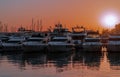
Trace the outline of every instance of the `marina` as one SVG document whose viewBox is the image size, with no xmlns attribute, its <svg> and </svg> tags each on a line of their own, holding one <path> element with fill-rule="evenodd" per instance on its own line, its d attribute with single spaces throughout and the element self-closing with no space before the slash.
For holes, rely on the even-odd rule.
<svg viewBox="0 0 120 77">
<path fill-rule="evenodd" d="M 83 51 L 87 53 L 88 52 L 98 53 L 101 52 L 101 51 L 104 46 L 104 43 L 102 43 L 102 38 L 99 32 L 94 31 L 90 30 L 86 30 L 85 28 L 81 26 L 77 26 L 73 28 L 72 27 L 72 32 L 68 30 L 69 29 L 63 27 L 61 23 L 55 25 L 55 28 L 53 28 L 53 31 L 43 32 L 32 32 L 20 31 L 20 28 L 18 32 L 14 33 L 2 33 L 0 34 L 1 46 L 1 52 L 8 51 L 14 51 L 31 52 L 66 52 L 64 51 L 70 52 L 76 50 Z M 107 51 L 119 51 L 119 45 L 118 45 L 120 36 L 116 37 L 115 36 L 112 36 L 108 37 L 108 43 L 106 45 L 108 46 L 104 47 L 107 49 Z M 117 45 L 118 48 L 113 48 Z M 112 48 L 114 49 L 109 49 Z M 112 50 L 115 49 L 117 50 Z M 78 30 L 75 30 L 76 29 Z M 113 37 L 115 38 L 112 38 Z M 113 47 L 110 47 L 111 46 Z"/>
<path fill-rule="evenodd" d="M 72 31 L 70 31 L 66 28 L 63 27 L 62 24 L 56 24 L 54 29 L 53 27 L 53 31 L 43 32 L 32 32 L 20 31 L 20 28 L 18 32 L 12 33 L 0 33 L 0 50 L 1 52 L 8 51 L 12 51 L 29 52 L 43 52 L 47 53 L 52 52 L 71 52 L 77 50 L 81 52 L 84 52 L 101 53 L 101 50 L 104 48 L 106 48 L 107 52 L 119 52 L 120 46 L 119 41 L 120 43 L 120 35 L 108 35 L 110 36 L 106 38 L 108 39 L 103 39 L 101 35 L 98 31 L 88 30 L 81 26 L 77 26 L 73 28 L 72 27 Z M 105 44 L 105 40 L 107 41 Z M 77 29 L 79 30 L 74 30 Z"/>
<path fill-rule="evenodd" d="M 120 0 L 0 0 L 0 77 L 120 77 Z"/>
</svg>

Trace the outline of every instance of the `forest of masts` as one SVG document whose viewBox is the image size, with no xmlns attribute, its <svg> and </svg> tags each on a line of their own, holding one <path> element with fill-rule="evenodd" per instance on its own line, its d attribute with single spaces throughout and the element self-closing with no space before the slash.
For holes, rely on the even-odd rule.
<svg viewBox="0 0 120 77">
<path fill-rule="evenodd" d="M 43 27 L 42 24 L 42 18 L 40 21 L 39 18 L 36 22 L 32 17 L 31 25 L 25 26 L 22 25 L 18 26 L 13 26 L 6 24 L 4 24 L 1 20 L 0 23 L 0 32 L 18 32 L 18 29 L 22 27 L 23 28 L 26 30 L 37 31 L 37 32 L 41 32 Z M 114 34 L 119 33 L 120 35 L 120 23 L 118 24 L 116 24 L 114 28 L 110 30 L 108 29 L 103 29 L 102 32 L 103 35 L 107 35 L 112 33 L 116 33 Z M 50 28 L 51 30 L 51 27 Z"/>
<path fill-rule="evenodd" d="M 17 32 L 18 30 L 18 28 L 22 27 L 26 29 L 27 30 L 38 31 L 42 31 L 42 18 L 40 21 L 39 18 L 36 22 L 32 17 L 31 25 L 25 26 L 22 25 L 18 26 L 12 26 L 8 24 L 6 24 L 1 21 L 0 22 L 0 32 Z"/>
</svg>

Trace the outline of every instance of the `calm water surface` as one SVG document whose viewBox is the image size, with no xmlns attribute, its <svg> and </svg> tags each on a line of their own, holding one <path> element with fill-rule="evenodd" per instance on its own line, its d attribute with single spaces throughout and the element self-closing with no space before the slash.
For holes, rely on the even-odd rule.
<svg viewBox="0 0 120 77">
<path fill-rule="evenodd" d="M 0 77 L 120 77 L 120 53 L 107 53 L 105 52 L 100 54 L 90 53 L 82 53 L 78 52 L 74 53 L 61 53 L 57 54 L 50 53 L 52 54 L 33 53 L 35 54 L 31 53 L 10 53 L 6 52 L 8 53 L 0 53 Z"/>
</svg>

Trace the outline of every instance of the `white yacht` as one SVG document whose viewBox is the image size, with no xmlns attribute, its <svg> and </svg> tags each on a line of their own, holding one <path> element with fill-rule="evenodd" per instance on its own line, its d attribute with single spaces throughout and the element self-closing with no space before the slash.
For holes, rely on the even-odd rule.
<svg viewBox="0 0 120 77">
<path fill-rule="evenodd" d="M 89 51 L 87 52 L 92 51 L 94 52 L 95 51 L 100 51 L 100 53 L 102 49 L 102 45 L 100 36 L 98 32 L 90 32 L 86 35 L 88 36 L 86 37 L 84 42 L 83 45 L 83 50 L 85 51 Z"/>
<path fill-rule="evenodd" d="M 37 36 L 32 36 L 29 38 L 24 42 L 23 43 L 23 50 L 26 52 L 33 52 L 31 51 L 35 52 L 36 51 L 41 52 L 46 49 L 48 44 L 47 45 L 48 37 L 43 36 L 39 35 Z"/>
<path fill-rule="evenodd" d="M 49 29 L 50 31 L 50 36 L 52 37 L 60 35 L 63 35 L 64 36 L 69 34 L 70 32 L 67 28 L 63 27 L 63 25 L 59 23 L 58 24 L 57 23 L 53 29 Z"/>
<path fill-rule="evenodd" d="M 48 43 L 48 51 L 55 52 L 63 52 L 70 51 L 74 50 L 74 44 L 72 42 L 71 37 L 67 36 L 56 36 L 52 38 Z"/>
<path fill-rule="evenodd" d="M 78 26 L 72 28 L 72 33 L 70 35 L 72 38 L 74 45 L 75 43 L 75 48 L 78 48 L 76 49 L 81 48 L 82 48 L 82 43 L 84 42 L 84 38 L 85 38 L 87 34 L 85 28 L 81 26 L 80 27 Z"/>
<path fill-rule="evenodd" d="M 3 51 L 21 51 L 22 49 L 22 42 L 25 41 L 25 38 L 17 37 L 12 38 L 14 37 L 11 38 L 7 41 L 6 42 L 2 42 L 3 47 Z"/>
<path fill-rule="evenodd" d="M 116 52 L 120 51 L 120 35 L 110 35 L 109 38 L 107 47 L 107 51 L 110 52 Z"/>
</svg>

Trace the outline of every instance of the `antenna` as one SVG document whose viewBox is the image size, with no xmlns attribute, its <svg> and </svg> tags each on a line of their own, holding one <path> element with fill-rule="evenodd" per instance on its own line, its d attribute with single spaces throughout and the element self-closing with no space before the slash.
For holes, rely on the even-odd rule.
<svg viewBox="0 0 120 77">
<path fill-rule="evenodd" d="M 2 26 L 2 21 L 0 21 L 0 30 L 2 33 L 2 28 L 3 24 Z"/>
<path fill-rule="evenodd" d="M 35 31 L 36 22 L 35 24 L 34 22 L 33 27 L 33 31 Z"/>
<path fill-rule="evenodd" d="M 34 19 L 32 18 L 31 30 L 33 30 L 34 23 Z"/>
<path fill-rule="evenodd" d="M 40 21 L 40 33 L 42 30 L 42 18 Z"/>
<path fill-rule="evenodd" d="M 39 27 L 40 23 L 39 22 L 39 18 L 37 21 L 37 31 L 39 31 Z"/>
<path fill-rule="evenodd" d="M 4 32 L 8 32 L 8 24 L 4 24 L 4 28 L 5 26 L 4 31 Z"/>
</svg>

